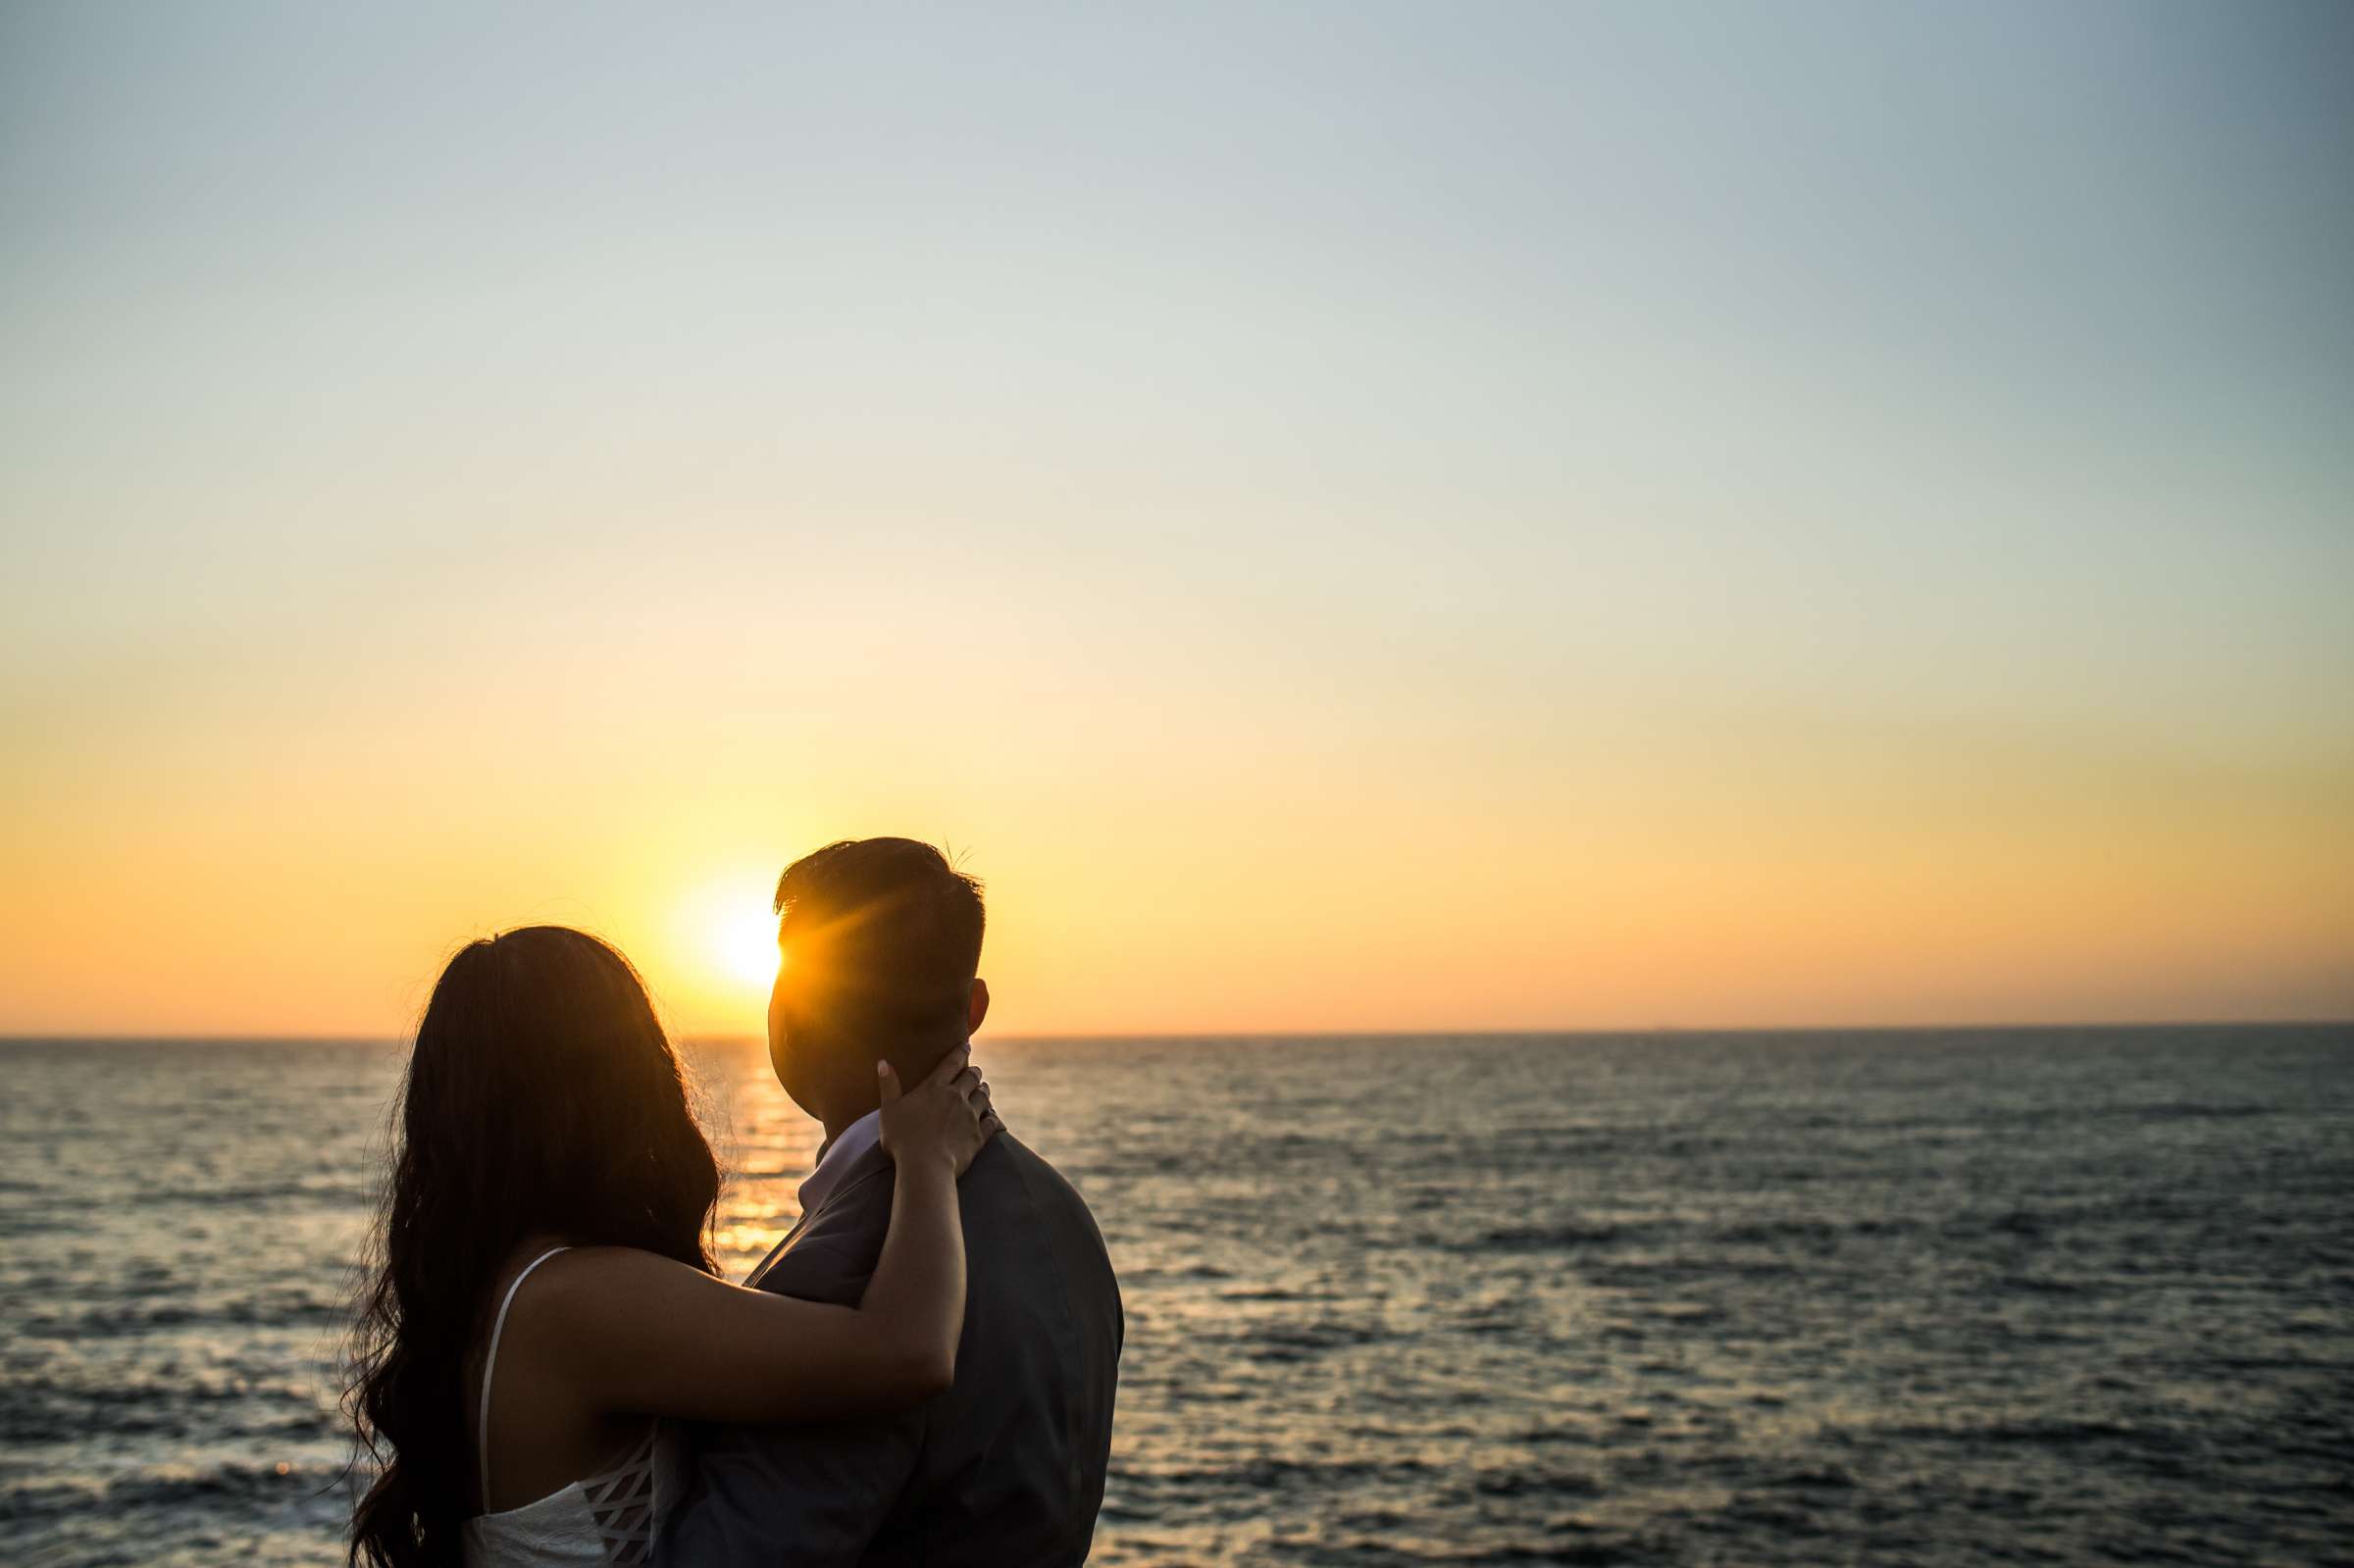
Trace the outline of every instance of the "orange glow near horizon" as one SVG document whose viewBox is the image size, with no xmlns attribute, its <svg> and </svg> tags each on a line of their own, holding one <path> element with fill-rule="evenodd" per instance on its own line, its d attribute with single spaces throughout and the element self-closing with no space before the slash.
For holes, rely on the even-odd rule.
<svg viewBox="0 0 2354 1568">
<path fill-rule="evenodd" d="M 2226 811 L 2191 793 L 2122 814 L 2101 789 L 2016 806 L 1920 787 L 1893 805 L 1870 786 L 1782 799 L 1756 771 L 1733 800 L 1639 793 L 1589 775 L 1576 812 L 1507 807 L 1490 780 L 1488 813 L 1453 816 L 1412 778 L 1348 769 L 1355 789 L 1331 794 L 1315 773 L 1224 782 L 1203 762 L 1150 803 L 1107 789 L 1028 804 L 1023 789 L 944 775 L 934 800 L 876 820 L 844 808 L 764 853 L 727 853 L 724 841 L 762 842 L 763 802 L 711 795 L 664 801 L 659 781 L 534 821 L 545 837 L 528 854 L 486 821 L 441 844 L 426 823 L 357 832 L 301 819 L 291 793 L 211 801 L 204 830 L 91 815 L 45 844 L 14 843 L 20 876 L 5 918 L 9 1032 L 397 1035 L 410 1026 L 446 952 L 470 936 L 540 920 L 577 925 L 610 938 L 640 967 L 665 1016 L 682 1035 L 758 1036 L 778 952 L 768 899 L 783 863 L 837 835 L 891 831 L 967 810 L 959 846 L 993 814 L 999 843 L 964 862 L 988 881 L 992 922 L 984 961 L 1000 1034 L 1781 1026 L 2342 1016 L 2349 996 L 2342 931 L 2354 857 L 2328 836 L 2329 791 Z M 126 969 L 125 925 L 165 933 Z"/>
</svg>

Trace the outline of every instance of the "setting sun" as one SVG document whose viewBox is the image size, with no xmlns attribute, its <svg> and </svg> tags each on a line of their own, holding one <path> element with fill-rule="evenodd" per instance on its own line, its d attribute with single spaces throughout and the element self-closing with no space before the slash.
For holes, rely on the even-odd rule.
<svg viewBox="0 0 2354 1568">
<path fill-rule="evenodd" d="M 773 980 L 780 961 L 776 917 L 763 909 L 744 914 L 727 913 L 715 919 L 710 929 L 710 945 L 716 966 L 733 979 L 765 988 Z"/>
<path fill-rule="evenodd" d="M 747 865 L 694 885 L 676 900 L 660 958 L 648 975 L 690 1028 L 706 1028 L 723 1019 L 727 1028 L 742 1028 L 746 1006 L 767 992 L 780 961 L 777 918 L 771 907 L 774 872 L 764 864 Z"/>
</svg>

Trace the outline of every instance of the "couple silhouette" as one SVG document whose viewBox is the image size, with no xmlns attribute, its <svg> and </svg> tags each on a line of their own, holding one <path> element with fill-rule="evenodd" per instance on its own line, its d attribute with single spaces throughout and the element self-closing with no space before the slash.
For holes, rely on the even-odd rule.
<svg viewBox="0 0 2354 1568">
<path fill-rule="evenodd" d="M 360 1317 L 348 1409 L 379 1475 L 354 1511 L 351 1559 L 382 1568 L 451 1564 L 1077 1564 L 1086 1558 L 1102 1493 L 1124 1320 L 1117 1286 L 1090 1210 L 1056 1170 L 1004 1130 L 970 1047 L 990 1005 L 979 968 L 985 921 L 981 886 L 923 842 L 886 837 L 833 843 L 789 866 L 776 889 L 782 958 L 766 1021 L 771 1062 L 785 1090 L 827 1134 L 795 1226 L 741 1286 L 720 1279 L 706 1241 L 721 1172 L 691 1112 L 678 1057 L 629 962 L 603 941 L 565 927 L 529 927 L 469 944 L 450 960 L 428 1001 L 407 1065 L 384 1206 Z"/>
</svg>

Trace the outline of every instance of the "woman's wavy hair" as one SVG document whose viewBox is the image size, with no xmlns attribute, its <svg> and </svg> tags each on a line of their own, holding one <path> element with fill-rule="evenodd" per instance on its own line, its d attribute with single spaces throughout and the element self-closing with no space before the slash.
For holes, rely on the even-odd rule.
<svg viewBox="0 0 2354 1568">
<path fill-rule="evenodd" d="M 523 1238 L 541 1232 L 575 1243 L 636 1246 L 712 1273 L 706 1237 L 721 1179 L 714 1156 L 691 1110 L 681 1065 L 632 966 L 608 944 L 572 929 L 540 925 L 469 943 L 444 968 L 420 1022 L 395 1114 L 393 1162 L 356 1327 L 344 1406 L 378 1477 L 355 1508 L 349 1556 L 353 1568 L 416 1568 L 460 1562 L 460 1528 L 475 1491 L 475 1436 L 464 1391 L 498 1273 Z"/>
</svg>

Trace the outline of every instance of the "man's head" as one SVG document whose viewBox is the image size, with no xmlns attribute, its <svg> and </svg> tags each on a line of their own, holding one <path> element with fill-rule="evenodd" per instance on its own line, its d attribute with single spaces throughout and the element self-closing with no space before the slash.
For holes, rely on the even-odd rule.
<svg viewBox="0 0 2354 1568">
<path fill-rule="evenodd" d="M 783 956 L 768 1014 L 770 1054 L 779 1081 L 795 1102 L 835 1133 L 878 1104 L 875 1063 L 888 1058 L 902 1084 L 912 1087 L 945 1054 L 979 1029 L 989 1006 L 987 985 L 976 977 L 985 922 L 980 883 L 955 871 L 935 848 L 906 838 L 880 837 L 832 843 L 796 861 L 784 872 L 775 894 Z"/>
</svg>

